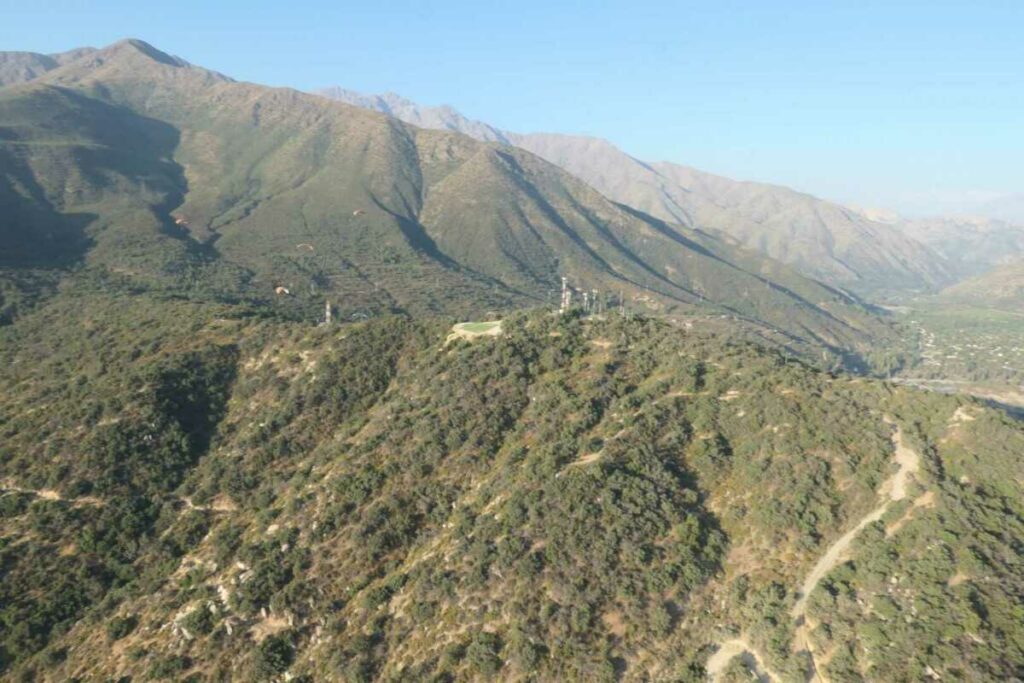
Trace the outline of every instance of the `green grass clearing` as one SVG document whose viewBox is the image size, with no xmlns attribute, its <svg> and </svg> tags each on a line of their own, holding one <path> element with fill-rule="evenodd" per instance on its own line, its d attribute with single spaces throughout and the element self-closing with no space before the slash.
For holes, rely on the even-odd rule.
<svg viewBox="0 0 1024 683">
<path fill-rule="evenodd" d="M 456 326 L 463 331 L 475 334 L 485 334 L 491 332 L 496 329 L 500 329 L 501 325 L 501 321 L 492 321 L 488 322 L 470 322 L 462 323 Z"/>
</svg>

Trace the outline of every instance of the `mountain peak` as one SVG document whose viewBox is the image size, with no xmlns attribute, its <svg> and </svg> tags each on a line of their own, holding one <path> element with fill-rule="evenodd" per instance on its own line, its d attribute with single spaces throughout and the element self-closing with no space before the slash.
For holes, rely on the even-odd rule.
<svg viewBox="0 0 1024 683">
<path fill-rule="evenodd" d="M 108 55 L 123 54 L 128 52 L 140 54 L 154 61 L 167 65 L 177 67 L 189 66 L 189 63 L 182 59 L 163 52 L 143 40 L 134 38 L 125 38 L 99 51 L 99 53 Z"/>
<path fill-rule="evenodd" d="M 314 94 L 355 106 L 380 112 L 419 127 L 460 132 L 481 141 L 512 144 L 504 132 L 485 123 L 467 118 L 458 111 L 449 105 L 432 106 L 423 106 L 391 91 L 380 94 L 366 94 L 336 86 L 313 91 Z"/>
<path fill-rule="evenodd" d="M 175 78 L 186 73 L 199 80 L 231 81 L 228 77 L 193 65 L 180 57 L 171 55 L 138 38 L 126 38 L 96 50 L 87 47 L 47 58 L 54 64 L 48 64 L 44 75 L 34 74 L 41 80 L 53 85 L 67 86 L 100 79 L 111 79 L 116 74 L 119 79 L 135 80 L 142 73 L 147 73 L 150 80 L 159 77 Z M 21 81 L 31 79 L 21 77 Z"/>
</svg>

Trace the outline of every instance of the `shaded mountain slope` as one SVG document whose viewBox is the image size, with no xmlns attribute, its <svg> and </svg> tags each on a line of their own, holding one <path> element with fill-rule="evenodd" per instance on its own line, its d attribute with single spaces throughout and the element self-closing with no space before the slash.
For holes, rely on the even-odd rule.
<svg viewBox="0 0 1024 683">
<path fill-rule="evenodd" d="M 80 257 L 92 244 L 94 234 L 104 233 L 100 248 L 120 251 L 126 240 L 156 239 L 165 226 L 160 224 L 161 212 L 166 217 L 166 205 L 176 203 L 185 189 L 180 169 L 168 160 L 178 142 L 178 132 L 168 125 L 70 90 L 30 85 L 0 91 L 0 114 L 3 122 L 1 151 L 4 182 L 0 189 L 5 215 L 0 234 L 2 265 L 7 267 L 58 264 Z M 119 252 L 119 257 L 129 261 L 132 255 Z"/>
<path fill-rule="evenodd" d="M 467 119 L 448 108 L 421 107 L 395 96 L 364 96 L 335 88 L 317 91 L 324 96 L 371 108 L 420 125 L 458 130 L 472 136 L 506 142 L 532 152 L 572 173 L 610 198 L 664 220 L 689 226 L 721 231 L 743 244 L 791 265 L 810 277 L 861 292 L 904 289 L 933 290 L 951 281 L 952 274 L 941 257 L 932 250 L 888 224 L 871 221 L 853 210 L 783 187 L 761 183 L 740 182 L 671 163 L 647 163 L 631 157 L 607 141 L 589 137 L 540 133 L 522 134 L 498 131 L 483 123 Z"/>
<path fill-rule="evenodd" d="M 730 315 L 784 336 L 791 344 L 859 349 L 887 329 L 853 299 L 707 234 L 670 225 L 612 202 L 567 173 L 522 150 L 480 143 L 462 135 L 413 128 L 389 117 L 292 91 L 240 83 L 167 55 L 139 41 L 125 41 L 47 72 L 32 82 L 3 89 L 4 153 L 17 156 L 22 173 L 8 180 L 7 203 L 59 215 L 7 224 L 3 239 L 30 253 L 58 233 L 49 223 L 79 214 L 88 224 L 62 228 L 84 236 L 86 266 L 132 286 L 154 287 L 195 296 L 254 299 L 306 317 L 322 310 L 324 297 L 334 298 L 345 317 L 387 311 L 476 313 L 551 300 L 563 274 L 576 286 L 678 312 L 706 310 Z M 75 191 L 65 172 L 97 152 L 114 161 L 98 170 L 81 169 L 82 191 Z M 31 176 L 38 189 L 30 191 L 24 179 Z M 123 127 L 135 132 L 122 138 L 115 133 Z M 77 121 L 98 120 L 88 128 Z"/>
</svg>

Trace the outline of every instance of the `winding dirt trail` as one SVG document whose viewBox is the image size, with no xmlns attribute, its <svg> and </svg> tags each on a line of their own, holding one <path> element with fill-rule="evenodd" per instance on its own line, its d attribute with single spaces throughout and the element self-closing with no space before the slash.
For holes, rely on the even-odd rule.
<svg viewBox="0 0 1024 683">
<path fill-rule="evenodd" d="M 721 642 L 718 650 L 708 658 L 706 665 L 707 676 L 712 680 L 718 680 L 727 666 L 735 657 L 740 656 L 746 666 L 761 683 L 772 683 L 779 680 L 777 676 L 768 670 L 751 646 L 742 637 Z"/>
<path fill-rule="evenodd" d="M 93 496 L 83 496 L 75 498 L 66 498 L 61 495 L 59 491 L 52 489 L 34 489 L 21 487 L 9 480 L 4 480 L 0 485 L 0 495 L 8 493 L 22 493 L 32 495 L 42 500 L 57 501 L 66 502 L 76 507 L 85 506 L 101 506 L 105 504 L 103 500 Z"/>
<path fill-rule="evenodd" d="M 790 613 L 797 626 L 793 646 L 799 651 L 807 651 L 813 668 L 807 681 L 826 681 L 817 667 L 813 650 L 810 645 L 809 627 L 805 618 L 808 598 L 821 580 L 847 558 L 847 552 L 854 539 L 865 527 L 881 519 L 891 504 L 906 498 L 909 478 L 920 469 L 920 456 L 905 444 L 902 429 L 886 416 L 885 422 L 895 427 L 892 439 L 894 450 L 894 460 L 900 469 L 880 486 L 879 493 L 884 499 L 883 503 L 869 512 L 850 530 L 834 542 L 815 564 L 802 582 L 798 595 L 798 599 Z"/>
<path fill-rule="evenodd" d="M 796 602 L 790 613 L 796 625 L 794 648 L 797 652 L 808 652 L 812 668 L 807 677 L 807 681 L 827 681 L 818 670 L 813 650 L 810 646 L 809 627 L 806 621 L 807 602 L 810 595 L 824 577 L 846 559 L 849 548 L 856 536 L 867 526 L 881 519 L 891 504 L 906 498 L 909 480 L 920 468 L 920 456 L 905 443 L 902 431 L 890 417 L 884 417 L 885 422 L 894 427 L 892 441 L 894 448 L 893 458 L 900 469 L 880 486 L 879 493 L 884 501 L 860 519 L 857 524 L 833 543 L 817 561 L 801 583 Z M 778 681 L 777 677 L 765 668 L 753 648 L 743 639 L 731 639 L 720 643 L 719 648 L 709 659 L 706 665 L 709 678 L 713 681 L 719 679 L 727 664 L 736 656 L 741 656 L 749 669 L 762 681 Z"/>
<path fill-rule="evenodd" d="M 894 447 L 894 459 L 899 467 L 898 471 L 881 485 L 879 493 L 887 499 L 866 515 L 850 530 L 833 543 L 812 568 L 802 583 L 799 593 L 799 597 L 790 614 L 796 619 L 805 614 L 807 598 L 823 577 L 844 560 L 846 552 L 854 539 L 862 529 L 872 523 L 881 519 L 891 503 L 903 500 L 907 495 L 908 478 L 919 470 L 919 457 L 917 453 L 905 445 L 902 430 L 896 426 L 892 439 Z M 892 424 L 890 420 L 885 421 Z"/>
</svg>

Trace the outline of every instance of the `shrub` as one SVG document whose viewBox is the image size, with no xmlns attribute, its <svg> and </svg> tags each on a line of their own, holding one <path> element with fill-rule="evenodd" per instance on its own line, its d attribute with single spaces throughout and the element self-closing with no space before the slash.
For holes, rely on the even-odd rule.
<svg viewBox="0 0 1024 683">
<path fill-rule="evenodd" d="M 262 677 L 270 678 L 286 671 L 291 665 L 294 660 L 295 652 L 289 636 L 282 634 L 269 636 L 262 641 L 257 648 L 256 655 L 256 673 Z"/>
<path fill-rule="evenodd" d="M 502 667 L 503 663 L 498 655 L 500 648 L 500 641 L 495 633 L 479 632 L 473 637 L 466 650 L 466 660 L 472 669 L 484 676 L 495 676 Z"/>
<path fill-rule="evenodd" d="M 115 617 L 108 623 L 106 628 L 108 637 L 112 641 L 117 641 L 131 633 L 137 627 L 137 619 L 133 614 L 125 617 Z"/>
</svg>

